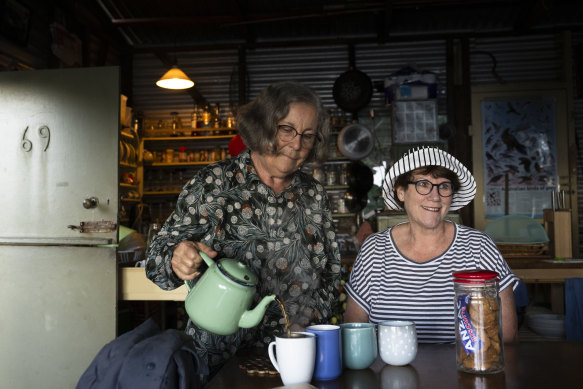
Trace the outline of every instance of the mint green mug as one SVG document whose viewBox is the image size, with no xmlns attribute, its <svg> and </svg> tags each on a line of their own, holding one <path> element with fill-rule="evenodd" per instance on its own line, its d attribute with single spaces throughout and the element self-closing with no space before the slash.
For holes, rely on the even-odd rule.
<svg viewBox="0 0 583 389">
<path fill-rule="evenodd" d="M 375 324 L 371 323 L 344 323 L 340 324 L 341 330 L 343 363 L 346 368 L 356 370 L 365 369 L 372 365 L 378 355 L 377 336 Z"/>
</svg>

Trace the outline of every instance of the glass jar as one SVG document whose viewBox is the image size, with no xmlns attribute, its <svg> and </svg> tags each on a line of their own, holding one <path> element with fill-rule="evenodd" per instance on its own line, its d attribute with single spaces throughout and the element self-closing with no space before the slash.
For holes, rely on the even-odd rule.
<svg viewBox="0 0 583 389">
<path fill-rule="evenodd" d="M 327 180 L 326 184 L 329 186 L 333 186 L 337 184 L 337 173 L 336 166 L 332 165 L 330 165 L 326 167 L 326 176 Z"/>
<path fill-rule="evenodd" d="M 198 126 L 198 110 L 196 106 L 196 104 L 193 111 L 191 114 L 191 127 L 192 129 L 196 129 Z"/>
<path fill-rule="evenodd" d="M 456 361 L 458 370 L 471 373 L 479 373 L 484 374 L 502 372 L 504 368 L 501 307 L 499 293 L 498 278 L 499 274 L 493 271 L 485 270 L 467 270 L 453 273 L 454 280 L 456 329 Z"/>
<path fill-rule="evenodd" d="M 337 212 L 341 214 L 349 213 L 346 205 L 346 201 L 344 197 L 343 196 L 339 196 L 337 200 Z"/>
<path fill-rule="evenodd" d="M 178 147 L 178 161 L 181 162 L 186 162 L 188 161 L 187 152 L 187 148 L 183 146 L 179 146 L 181 147 Z"/>
<path fill-rule="evenodd" d="M 204 128 L 210 128 L 211 126 L 211 113 L 210 108 L 207 104 L 203 109 L 202 114 L 202 123 L 201 127 Z M 209 135 L 205 133 L 204 133 L 203 135 Z"/>
<path fill-rule="evenodd" d="M 173 163 L 174 161 L 174 149 L 167 148 L 166 151 L 165 155 L 164 162 L 169 163 Z"/>
<path fill-rule="evenodd" d="M 171 136 L 176 136 L 180 135 L 178 130 L 182 130 L 182 123 L 180 118 L 178 114 L 178 112 L 171 112 L 171 125 L 172 131 Z"/>
<path fill-rule="evenodd" d="M 326 175 L 323 167 L 318 167 L 320 168 L 315 168 L 313 171 L 313 175 L 314 179 L 315 179 L 321 183 L 324 183 L 326 179 Z"/>
<path fill-rule="evenodd" d="M 338 177 L 339 185 L 343 185 L 344 186 L 348 185 L 348 165 L 344 163 L 342 164 L 341 164 L 339 168 Z"/>
</svg>

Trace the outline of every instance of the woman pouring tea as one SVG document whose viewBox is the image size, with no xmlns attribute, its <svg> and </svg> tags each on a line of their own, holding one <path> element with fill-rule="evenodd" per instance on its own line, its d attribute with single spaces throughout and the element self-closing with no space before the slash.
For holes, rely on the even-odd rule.
<svg viewBox="0 0 583 389">
<path fill-rule="evenodd" d="M 326 161 L 328 146 L 329 118 L 318 96 L 310 88 L 295 82 L 280 82 L 268 86 L 250 103 L 240 108 L 237 122 L 241 139 L 247 148 L 235 157 L 209 165 L 197 172 L 180 192 L 175 209 L 166 221 L 149 248 L 146 267 L 147 277 L 164 289 L 175 289 L 189 279 L 195 283 L 206 268 L 199 251 L 215 259 L 226 257 L 242 262 L 258 276 L 257 297 L 275 294 L 283 301 L 293 331 L 303 330 L 308 325 L 328 322 L 332 316 L 333 305 L 339 295 L 340 273 L 340 257 L 327 195 L 322 185 L 311 176 L 299 170 L 303 166 L 316 166 Z M 193 338 L 198 354 L 207 361 L 212 375 L 241 347 L 261 347 L 265 350 L 275 335 L 284 332 L 286 321 L 278 304 L 274 301 L 257 327 L 238 330 L 234 335 L 220 336 L 201 329 L 189 320 L 185 332 Z"/>
</svg>

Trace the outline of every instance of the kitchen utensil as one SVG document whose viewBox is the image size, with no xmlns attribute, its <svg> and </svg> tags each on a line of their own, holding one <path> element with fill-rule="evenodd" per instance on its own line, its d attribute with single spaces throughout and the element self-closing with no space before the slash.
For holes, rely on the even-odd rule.
<svg viewBox="0 0 583 389">
<path fill-rule="evenodd" d="M 369 192 L 373 185 L 374 181 L 374 176 L 372 171 L 370 167 L 359 161 L 352 161 L 347 168 L 348 170 L 348 184 L 351 191 L 359 195 L 365 195 Z"/>
<path fill-rule="evenodd" d="M 185 308 L 191 320 L 198 326 L 210 332 L 221 335 L 229 335 L 235 333 L 240 328 L 249 328 L 257 325 L 262 318 L 269 303 L 275 299 L 276 295 L 265 296 L 256 306 L 253 310 L 248 310 L 256 290 L 258 279 L 251 269 L 242 263 L 233 259 L 223 258 L 215 262 L 203 252 L 198 252 L 209 267 L 192 287 L 189 282 L 185 282 L 188 293 L 185 302 Z"/>
<path fill-rule="evenodd" d="M 373 87 L 371 79 L 367 75 L 361 71 L 356 69 L 355 64 L 355 54 L 354 45 L 349 45 L 349 61 L 350 65 L 349 70 L 340 75 L 334 82 L 333 91 L 333 96 L 336 104 L 345 111 L 352 112 L 355 116 L 358 111 L 366 106 L 369 102 L 372 96 Z"/>
<path fill-rule="evenodd" d="M 364 126 L 358 123 L 352 123 L 343 128 L 340 132 L 337 139 L 338 148 L 343 155 L 353 160 L 359 160 L 369 155 L 373 149 L 374 145 L 374 140 L 372 132 Z"/>
<path fill-rule="evenodd" d="M 366 74 L 359 70 L 351 69 L 342 74 L 335 80 L 333 88 L 333 94 L 334 100 L 339 107 L 348 112 L 356 112 L 366 106 L 369 102 L 372 96 L 372 81 Z"/>
</svg>

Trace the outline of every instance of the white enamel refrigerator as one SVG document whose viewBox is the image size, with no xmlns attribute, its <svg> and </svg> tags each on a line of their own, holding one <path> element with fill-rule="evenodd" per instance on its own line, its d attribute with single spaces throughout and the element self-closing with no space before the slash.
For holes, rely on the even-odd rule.
<svg viewBox="0 0 583 389">
<path fill-rule="evenodd" d="M 74 388 L 79 378 L 101 348 L 116 336 L 117 274 L 115 244 L 117 240 L 118 206 L 118 164 L 120 109 L 120 77 L 118 67 L 91 68 L 6 72 L 0 73 L 0 388 Z"/>
</svg>

